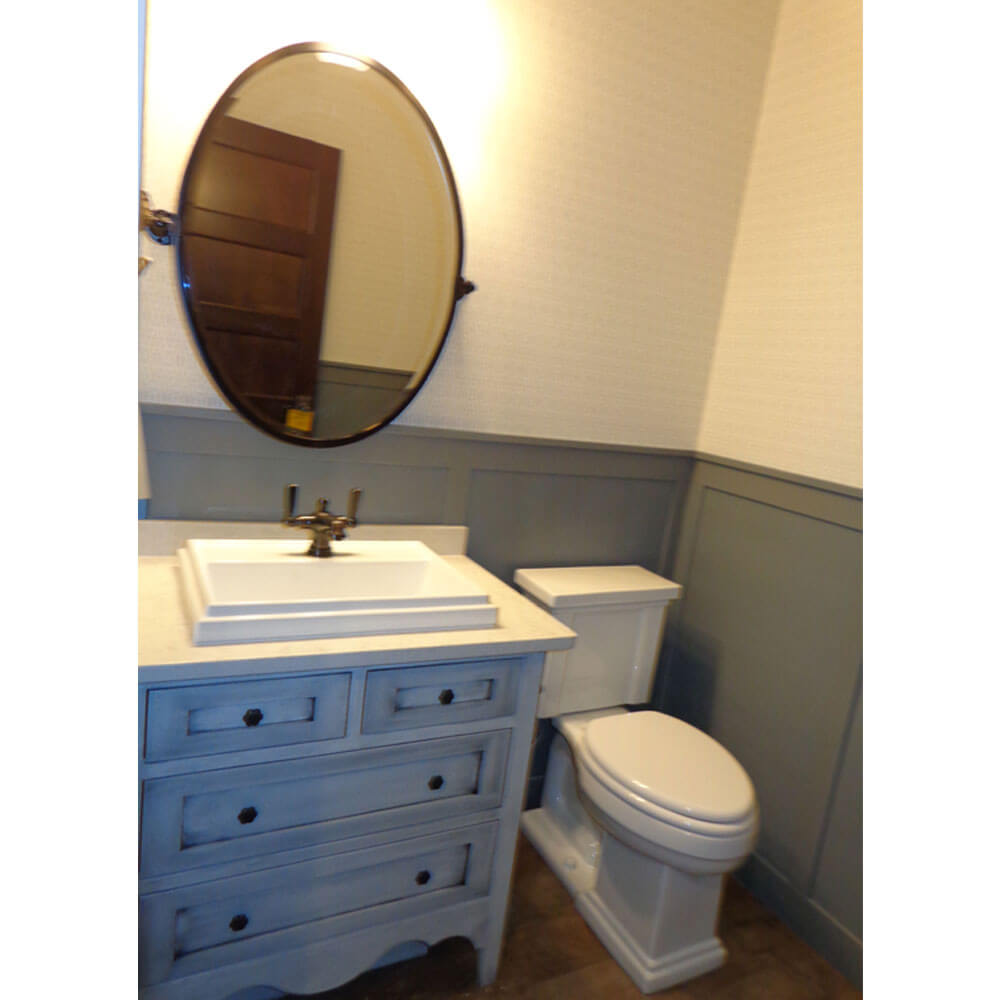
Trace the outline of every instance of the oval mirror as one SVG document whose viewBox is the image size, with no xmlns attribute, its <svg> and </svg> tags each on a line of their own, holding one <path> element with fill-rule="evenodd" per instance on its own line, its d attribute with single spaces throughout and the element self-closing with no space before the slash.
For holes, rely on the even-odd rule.
<svg viewBox="0 0 1000 1000">
<path fill-rule="evenodd" d="M 459 298 L 473 287 L 461 277 L 463 235 L 457 191 L 445 151 L 429 118 L 400 80 L 376 62 L 337 53 L 316 42 L 281 49 L 254 63 L 234 81 L 212 110 L 196 142 L 182 182 L 177 242 L 182 295 L 200 355 L 223 395 L 237 411 L 262 430 L 280 439 L 318 448 L 346 444 L 375 432 L 402 412 L 425 381 L 443 346 Z"/>
</svg>

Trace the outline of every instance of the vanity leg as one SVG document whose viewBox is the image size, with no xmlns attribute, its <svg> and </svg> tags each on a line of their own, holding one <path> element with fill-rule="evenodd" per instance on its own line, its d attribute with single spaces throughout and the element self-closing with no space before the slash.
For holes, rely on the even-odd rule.
<svg viewBox="0 0 1000 1000">
<path fill-rule="evenodd" d="M 508 765 L 501 824 L 495 851 L 489 916 L 483 938 L 487 944 L 477 949 L 477 972 L 479 986 L 484 987 L 495 981 L 504 942 L 520 823 L 520 817 L 524 802 L 536 723 L 535 714 L 545 653 L 534 653 L 525 657 L 516 716 L 517 736 L 513 745 Z"/>
<path fill-rule="evenodd" d="M 491 946 L 477 949 L 476 953 L 477 967 L 477 982 L 480 987 L 486 987 L 493 983 L 497 975 L 499 959 L 499 948 L 496 944 Z"/>
</svg>

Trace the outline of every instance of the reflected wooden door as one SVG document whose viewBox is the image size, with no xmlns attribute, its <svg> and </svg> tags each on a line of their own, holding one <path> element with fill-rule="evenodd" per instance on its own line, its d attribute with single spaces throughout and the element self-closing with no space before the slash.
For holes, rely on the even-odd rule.
<svg viewBox="0 0 1000 1000">
<path fill-rule="evenodd" d="M 211 130 L 211 141 L 199 150 L 181 211 L 181 269 L 188 305 L 202 335 L 202 348 L 213 376 L 225 372 L 224 388 L 270 421 L 295 429 L 294 411 L 313 406 L 330 258 L 340 153 L 338 149 L 226 116 Z"/>
</svg>

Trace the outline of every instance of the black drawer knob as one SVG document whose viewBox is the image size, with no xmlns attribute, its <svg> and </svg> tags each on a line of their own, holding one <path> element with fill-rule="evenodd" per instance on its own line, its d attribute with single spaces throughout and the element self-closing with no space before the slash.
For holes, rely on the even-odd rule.
<svg viewBox="0 0 1000 1000">
<path fill-rule="evenodd" d="M 426 870 L 421 870 L 416 876 L 415 880 L 418 885 L 425 885 L 431 880 L 431 873 Z"/>
<path fill-rule="evenodd" d="M 428 787 L 433 790 L 437 790 L 444 786 L 444 778 L 440 775 L 434 775 L 428 782 Z"/>
<path fill-rule="evenodd" d="M 248 824 L 253 822 L 259 814 L 256 808 L 251 806 L 243 808 L 238 815 L 238 819 L 241 824 Z"/>
<path fill-rule="evenodd" d="M 231 920 L 229 924 L 232 931 L 237 932 L 241 931 L 246 928 L 249 922 L 248 917 L 244 914 L 236 914 Z"/>
<path fill-rule="evenodd" d="M 256 708 L 254 708 L 247 711 L 243 716 L 243 720 L 246 726 L 251 727 L 257 726 L 263 720 L 263 714 L 261 710 Z"/>
<path fill-rule="evenodd" d="M 445 689 L 439 694 L 438 699 L 442 705 L 447 705 L 453 702 L 455 696 L 453 689 Z"/>
</svg>

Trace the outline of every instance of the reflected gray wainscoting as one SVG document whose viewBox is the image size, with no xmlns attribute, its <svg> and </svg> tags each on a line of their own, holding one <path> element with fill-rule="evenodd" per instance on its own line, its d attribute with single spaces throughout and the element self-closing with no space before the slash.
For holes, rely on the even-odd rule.
<svg viewBox="0 0 1000 1000">
<path fill-rule="evenodd" d="M 761 804 L 762 828 L 758 849 L 736 877 L 857 986 L 861 984 L 861 493 L 857 490 L 686 452 L 522 439 L 392 426 L 354 445 L 333 449 L 299 448 L 271 439 L 227 411 L 146 405 L 142 411 L 150 485 L 147 517 L 201 520 L 278 520 L 285 483 L 298 482 L 301 508 L 326 495 L 337 512 L 354 486 L 364 489 L 358 518 L 376 524 L 467 524 L 469 556 L 508 584 L 518 567 L 635 563 L 683 583 L 684 595 L 671 608 L 652 704 L 707 731 L 733 753 L 751 775 Z M 545 719 L 539 725 L 527 801 L 537 805 L 552 730 Z"/>
<path fill-rule="evenodd" d="M 414 372 L 319 361 L 317 367 L 314 406 L 316 423 L 314 429 L 315 435 L 320 438 L 343 437 L 355 432 L 358 427 L 381 422 L 386 415 L 402 405 L 407 395 L 406 387 Z"/>
</svg>

